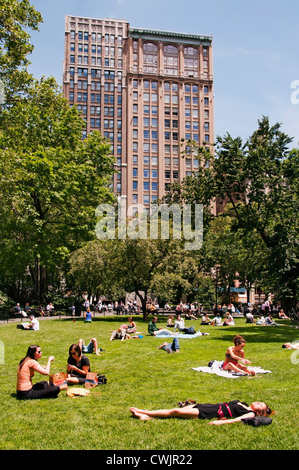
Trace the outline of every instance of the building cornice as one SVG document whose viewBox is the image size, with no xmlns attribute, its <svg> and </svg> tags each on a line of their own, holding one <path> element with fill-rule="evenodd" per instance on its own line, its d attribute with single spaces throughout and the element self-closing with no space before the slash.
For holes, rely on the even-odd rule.
<svg viewBox="0 0 299 470">
<path fill-rule="evenodd" d="M 142 38 L 144 40 L 150 40 L 177 43 L 185 44 L 202 45 L 211 45 L 213 38 L 211 35 L 197 35 L 193 34 L 179 33 L 167 31 L 154 30 L 138 28 L 129 28 L 129 35 L 134 39 Z"/>
</svg>

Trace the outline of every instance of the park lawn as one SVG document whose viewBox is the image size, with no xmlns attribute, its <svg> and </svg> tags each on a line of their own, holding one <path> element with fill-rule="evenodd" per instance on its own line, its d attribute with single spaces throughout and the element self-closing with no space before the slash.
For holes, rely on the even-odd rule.
<svg viewBox="0 0 299 470">
<path fill-rule="evenodd" d="M 262 327 L 244 323 L 245 319 L 236 319 L 236 327 L 200 326 L 200 321 L 186 321 L 187 325 L 192 326 L 210 335 L 189 339 L 180 339 L 180 354 L 168 354 L 156 348 L 165 340 L 147 335 L 147 323 L 136 317 L 138 330 L 144 334 L 142 339 L 109 342 L 111 331 L 125 321 L 127 317 L 95 318 L 91 324 L 84 323 L 82 319 L 40 320 L 40 331 L 24 331 L 16 328 L 16 322 L 0 325 L 0 340 L 4 346 L 4 357 L 0 366 L 0 450 L 279 450 L 294 450 L 298 448 L 298 352 L 282 349 L 282 343 L 298 339 L 298 331 L 288 321 L 280 322 L 283 326 L 275 327 Z M 64 389 L 56 400 L 17 401 L 15 390 L 17 364 L 24 357 L 30 343 L 41 345 L 44 359 L 54 354 L 51 372 L 65 371 L 69 346 L 82 337 L 86 344 L 91 337 L 96 337 L 103 350 L 100 357 L 89 355 L 92 371 L 107 375 L 108 383 L 92 389 L 88 397 L 69 398 Z M 239 423 L 228 426 L 209 426 L 206 420 L 159 419 L 143 422 L 132 417 L 130 411 L 131 406 L 147 409 L 171 408 L 177 406 L 178 402 L 189 398 L 204 403 L 238 399 L 249 404 L 253 401 L 264 401 L 277 411 L 270 426 L 253 427 Z M 228 379 L 192 370 L 193 367 L 206 366 L 210 360 L 222 360 L 226 349 L 236 334 L 242 334 L 246 340 L 245 355 L 256 366 L 272 370 L 269 374 Z M 33 382 L 45 379 L 36 373 Z M 165 326 L 166 319 L 159 318 L 159 326 Z"/>
</svg>

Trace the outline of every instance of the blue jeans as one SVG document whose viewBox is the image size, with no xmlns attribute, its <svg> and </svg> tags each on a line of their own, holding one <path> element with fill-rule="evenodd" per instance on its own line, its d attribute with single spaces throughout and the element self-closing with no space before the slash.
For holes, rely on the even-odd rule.
<svg viewBox="0 0 299 470">
<path fill-rule="evenodd" d="M 167 352 L 170 353 L 177 352 L 175 351 L 179 349 L 179 341 L 177 337 L 176 336 L 173 340 L 172 344 L 168 344 L 162 348 Z"/>
</svg>

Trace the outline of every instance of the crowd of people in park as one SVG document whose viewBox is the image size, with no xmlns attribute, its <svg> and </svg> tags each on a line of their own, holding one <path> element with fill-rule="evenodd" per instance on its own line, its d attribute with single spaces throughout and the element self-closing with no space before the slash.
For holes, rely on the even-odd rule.
<svg viewBox="0 0 299 470">
<path fill-rule="evenodd" d="M 248 304 L 239 308 L 231 304 L 215 305 L 211 316 L 200 304 L 187 304 L 179 303 L 176 307 L 164 306 L 164 311 L 171 311 L 167 318 L 165 326 L 158 326 L 158 318 L 157 314 L 159 306 L 150 300 L 147 305 L 148 313 L 151 313 L 147 328 L 149 336 L 168 338 L 156 348 L 171 354 L 180 352 L 179 338 L 185 335 L 193 335 L 197 333 L 194 326 L 186 326 L 185 320 L 201 321 L 200 325 L 221 326 L 235 326 L 234 318 L 239 315 L 245 317 L 245 322 L 260 325 L 277 325 L 272 316 L 274 308 L 267 301 L 259 306 Z M 36 373 L 46 376 L 50 376 L 51 365 L 55 358 L 51 355 L 44 366 L 38 364 L 43 354 L 40 346 L 33 344 L 29 347 L 25 356 L 19 363 L 17 373 L 17 399 L 28 399 L 56 398 L 63 388 L 73 385 L 84 385 L 88 380 L 88 375 L 91 371 L 91 365 L 88 356 L 93 353 L 99 357 L 104 350 L 100 347 L 96 338 L 92 337 L 86 345 L 82 338 L 69 347 L 67 362 L 65 383 L 58 385 L 48 380 L 39 381 L 33 384 L 33 378 Z M 133 407 L 130 410 L 133 416 L 141 420 L 147 420 L 155 418 L 168 418 L 175 417 L 188 419 L 195 418 L 212 420 L 209 424 L 219 425 L 240 422 L 241 420 L 268 419 L 273 412 L 265 402 L 253 402 L 249 405 L 239 400 L 214 404 L 208 403 L 201 404 L 189 401 L 173 409 L 145 410 Z M 222 363 L 223 370 L 243 375 L 256 376 L 255 371 L 250 368 L 251 361 L 245 358 L 244 350 L 246 343 L 245 339 L 239 335 L 234 335 L 233 344 L 226 349 Z M 127 321 L 111 332 L 110 341 L 117 340 L 123 341 L 135 338 L 144 338 L 140 333 L 135 320 L 129 314 Z M 20 328 L 30 330 L 39 330 L 39 322 L 32 313 L 27 303 L 22 313 L 31 323 L 21 323 Z M 126 306 L 121 302 L 108 306 L 108 311 L 116 311 L 137 312 L 139 307 L 130 301 Z M 91 307 L 90 303 L 85 296 L 82 305 L 84 312 L 84 322 L 92 322 Z M 277 319 L 290 320 L 281 307 L 276 310 Z M 281 346 L 287 349 L 299 349 L 299 342 L 292 343 L 288 342 Z M 50 301 L 45 310 L 47 315 L 55 309 Z M 96 305 L 97 310 L 102 312 L 103 304 L 99 300 Z M 18 303 L 15 308 L 19 313 L 21 308 Z M 261 424 L 269 424 L 268 421 Z"/>
</svg>

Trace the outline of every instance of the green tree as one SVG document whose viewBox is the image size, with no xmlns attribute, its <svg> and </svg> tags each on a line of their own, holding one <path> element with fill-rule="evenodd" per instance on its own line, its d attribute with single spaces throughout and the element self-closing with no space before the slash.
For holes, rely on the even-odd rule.
<svg viewBox="0 0 299 470">
<path fill-rule="evenodd" d="M 0 79 L 4 87 L 4 99 L 7 104 L 20 97 L 32 80 L 32 76 L 28 73 L 27 68 L 29 61 L 28 57 L 33 50 L 33 46 L 30 42 L 30 37 L 29 30 L 37 31 L 42 19 L 41 14 L 31 5 L 29 0 L 0 0 Z"/>
<path fill-rule="evenodd" d="M 69 254 L 83 243 L 95 237 L 94 230 L 96 222 L 95 209 L 102 202 L 115 202 L 110 188 L 114 159 L 110 151 L 110 144 L 97 132 L 91 133 L 87 139 L 82 140 L 82 131 L 83 121 L 75 107 L 70 107 L 53 78 L 36 81 L 29 90 L 26 100 L 18 101 L 2 113 L 0 144 L 1 153 L 0 170 L 0 192 L 1 196 L 0 223 L 2 238 L 0 244 L 1 260 L 5 269 L 2 272 L 2 283 L 22 278 L 25 270 L 28 265 L 38 301 L 43 300 L 46 294 L 49 283 L 58 282 L 67 264 Z"/>
<path fill-rule="evenodd" d="M 241 229 L 247 234 L 254 233 L 260 237 L 269 253 L 264 272 L 264 280 L 268 286 L 268 291 L 277 294 L 277 300 L 283 301 L 287 309 L 296 304 L 298 284 L 298 174 L 298 150 L 288 151 L 292 139 L 281 131 L 281 124 L 271 126 L 267 117 L 263 117 L 258 123 L 258 128 L 248 139 L 244 144 L 240 138 L 233 139 L 229 134 L 223 137 L 218 137 L 214 149 L 193 146 L 192 151 L 199 159 L 201 163 L 198 172 L 186 178 L 180 189 L 176 187 L 170 192 L 171 196 L 179 194 L 185 201 L 202 202 L 207 209 L 213 200 L 223 201 L 230 204 L 230 214 L 233 219 L 232 232 Z"/>
</svg>

